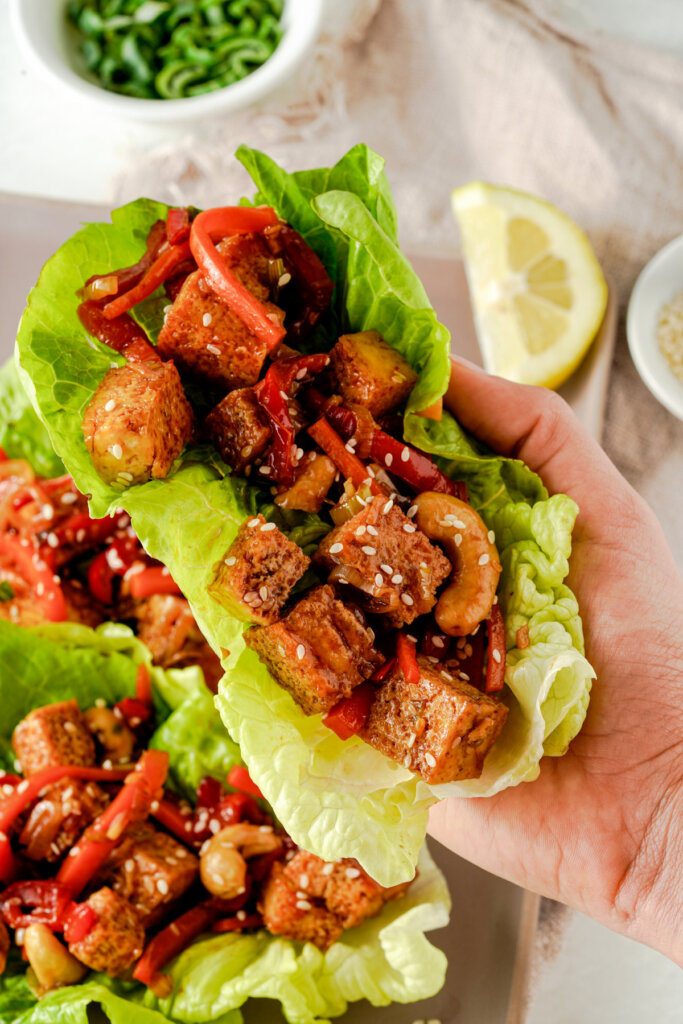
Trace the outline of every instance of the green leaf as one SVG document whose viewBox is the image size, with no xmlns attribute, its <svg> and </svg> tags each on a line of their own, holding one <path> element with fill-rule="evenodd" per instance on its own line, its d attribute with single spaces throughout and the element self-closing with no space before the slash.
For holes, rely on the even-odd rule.
<svg viewBox="0 0 683 1024">
<path fill-rule="evenodd" d="M 9 360 L 0 370 L 0 445 L 10 459 L 26 459 L 37 474 L 47 477 L 57 477 L 65 472 L 63 464 L 55 454 L 47 431 L 34 410 L 21 384 L 16 366 L 13 360 Z"/>
</svg>

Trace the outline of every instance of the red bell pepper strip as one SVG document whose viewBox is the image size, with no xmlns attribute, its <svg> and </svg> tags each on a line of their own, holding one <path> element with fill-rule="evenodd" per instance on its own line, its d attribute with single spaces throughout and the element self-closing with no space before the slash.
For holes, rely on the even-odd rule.
<svg viewBox="0 0 683 1024">
<path fill-rule="evenodd" d="M 183 812 L 177 804 L 165 798 L 158 801 L 151 814 L 162 826 L 185 843 L 191 845 L 197 845 L 197 841 L 193 833 L 195 821 L 195 814 Z"/>
<path fill-rule="evenodd" d="M 367 720 L 376 692 L 375 687 L 369 682 L 365 682 L 356 687 L 350 697 L 341 700 L 324 716 L 323 723 L 338 735 L 342 740 L 346 740 L 359 732 Z"/>
<path fill-rule="evenodd" d="M 124 356 L 128 361 L 143 362 L 160 362 L 160 357 L 150 342 L 144 330 L 129 315 L 122 315 L 112 320 L 105 315 L 100 303 L 93 301 L 87 301 L 80 304 L 77 311 L 79 318 L 85 329 L 102 343 Z"/>
<path fill-rule="evenodd" d="M 492 606 L 486 623 L 488 640 L 488 658 L 485 688 L 487 693 L 500 691 L 504 687 L 506 659 L 505 625 L 500 607 L 497 603 Z"/>
<path fill-rule="evenodd" d="M 171 208 L 168 213 L 166 221 L 166 238 L 170 245 L 176 245 L 189 239 L 191 225 L 189 209 L 185 207 L 181 208 Z"/>
<path fill-rule="evenodd" d="M 223 788 L 219 780 L 209 776 L 201 778 L 197 791 L 197 806 L 216 810 L 224 794 Z"/>
<path fill-rule="evenodd" d="M 372 493 L 376 495 L 382 495 L 386 493 L 369 473 L 367 468 L 358 457 L 347 449 L 343 441 L 331 426 L 324 416 L 308 428 L 308 433 L 329 457 L 345 478 L 350 479 L 355 488 L 359 488 L 363 483 L 368 482 Z"/>
<path fill-rule="evenodd" d="M 86 511 L 77 512 L 63 520 L 54 530 L 60 545 L 66 545 L 76 543 L 83 544 L 89 547 L 102 543 L 113 534 L 117 526 L 112 518 L 106 517 L 99 519 L 92 519 Z"/>
<path fill-rule="evenodd" d="M 41 481 L 41 486 L 46 494 L 50 494 L 55 491 L 64 489 L 68 489 L 78 494 L 73 479 L 70 474 L 67 474 L 54 478 L 45 479 Z"/>
<path fill-rule="evenodd" d="M 263 795 L 259 788 L 252 780 L 246 768 L 241 765 L 234 765 L 228 774 L 227 779 L 228 784 L 234 788 L 250 796 L 259 798 L 263 798 Z"/>
<path fill-rule="evenodd" d="M 73 897 L 77 896 L 88 883 L 116 845 L 124 831 L 132 821 L 144 820 L 149 814 L 151 806 L 158 797 L 168 771 L 168 753 L 156 750 L 147 750 L 124 780 L 124 785 L 112 802 L 87 830 L 63 862 L 56 878 L 68 888 Z"/>
<path fill-rule="evenodd" d="M 322 262 L 298 232 L 283 222 L 279 222 L 275 227 L 266 229 L 264 233 L 269 247 L 273 255 L 284 258 L 288 270 L 292 273 L 296 295 L 296 303 L 288 302 L 288 314 L 287 335 L 289 340 L 298 341 L 309 333 L 321 315 L 329 306 L 334 286 Z"/>
<path fill-rule="evenodd" d="M 15 878 L 17 870 L 17 866 L 9 838 L 3 831 L 0 835 L 0 883 L 7 885 Z"/>
<path fill-rule="evenodd" d="M 6 834 L 14 821 L 33 801 L 44 787 L 65 777 L 93 781 L 122 782 L 130 772 L 125 770 L 93 768 L 69 765 L 56 765 L 38 772 L 21 782 L 9 796 L 5 797 L 0 808 L 0 833 Z"/>
<path fill-rule="evenodd" d="M 166 240 L 166 222 L 158 219 L 152 226 L 147 237 L 145 253 L 136 264 L 128 267 L 110 271 L 105 275 L 101 274 L 95 275 L 89 279 L 79 293 L 84 300 L 91 300 L 99 297 L 97 283 L 103 279 L 114 278 L 117 285 L 116 294 L 120 294 L 137 284 L 155 260 L 160 248 Z"/>
<path fill-rule="evenodd" d="M 256 913 L 240 918 L 236 916 L 222 919 L 213 924 L 211 930 L 215 933 L 223 933 L 263 927 L 263 919 L 260 914 Z"/>
<path fill-rule="evenodd" d="M 96 556 L 90 565 L 88 571 L 88 586 L 93 596 L 99 601 L 110 606 L 114 600 L 113 581 L 116 576 L 124 576 L 142 550 L 136 537 L 124 536 L 115 538 L 107 549 Z"/>
<path fill-rule="evenodd" d="M 369 681 L 374 684 L 378 684 L 384 681 L 384 680 L 393 670 L 397 663 L 397 658 L 395 657 L 388 660 L 371 675 Z"/>
<path fill-rule="evenodd" d="M 392 474 L 405 482 L 416 492 L 433 491 L 452 495 L 464 500 L 461 496 L 461 484 L 452 480 L 442 473 L 430 457 L 414 448 L 378 429 L 373 434 L 371 446 L 371 456 Z"/>
<path fill-rule="evenodd" d="M 406 682 L 410 685 L 416 685 L 420 682 L 421 674 L 417 660 L 416 649 L 416 645 L 405 633 L 399 632 L 397 639 L 397 654 L 398 664 Z"/>
<path fill-rule="evenodd" d="M 34 591 L 38 603 L 49 620 L 55 622 L 64 621 L 67 617 L 66 603 L 58 579 L 56 580 L 51 569 L 41 556 L 39 551 L 25 539 L 15 534 L 3 533 L 0 537 L 0 558 L 8 558 L 16 565 L 19 574 Z"/>
<path fill-rule="evenodd" d="M 189 258 L 191 254 L 189 242 L 183 242 L 178 245 L 172 245 L 159 253 L 154 262 L 136 285 L 104 306 L 102 312 L 109 321 L 123 314 L 148 297 L 168 279 L 172 276 L 178 266 Z"/>
<path fill-rule="evenodd" d="M 69 944 L 82 941 L 89 933 L 98 921 L 99 916 L 92 906 L 86 903 L 78 904 L 72 902 L 63 918 L 63 932 L 65 941 Z"/>
<path fill-rule="evenodd" d="M 5 889 L 0 898 L 0 913 L 9 926 L 14 929 L 27 927 L 34 923 L 42 923 L 55 930 L 61 929 L 65 913 L 71 901 L 70 891 L 59 882 L 42 880 L 15 881 Z M 25 907 L 32 908 L 30 913 L 23 912 Z"/>
<path fill-rule="evenodd" d="M 183 593 L 163 566 L 152 566 L 130 576 L 129 581 L 129 587 L 131 596 L 136 599 L 142 599 L 157 594 L 181 595 Z"/>
<path fill-rule="evenodd" d="M 252 333 L 271 351 L 286 334 L 285 328 L 272 320 L 263 304 L 247 289 L 223 260 L 214 243 L 215 239 L 238 233 L 262 232 L 266 227 L 276 224 L 278 219 L 272 208 L 225 207 L 202 211 L 192 222 L 189 246 L 208 286 L 243 322 Z"/>
<path fill-rule="evenodd" d="M 114 705 L 114 711 L 120 715 L 132 729 L 136 729 L 142 723 L 150 719 L 153 713 L 153 709 L 151 705 L 132 697 L 126 697 Z"/>
<path fill-rule="evenodd" d="M 151 679 L 150 673 L 146 665 L 142 664 L 138 666 L 135 685 L 136 689 L 136 696 L 137 700 L 153 707 L 153 697 Z"/>
</svg>

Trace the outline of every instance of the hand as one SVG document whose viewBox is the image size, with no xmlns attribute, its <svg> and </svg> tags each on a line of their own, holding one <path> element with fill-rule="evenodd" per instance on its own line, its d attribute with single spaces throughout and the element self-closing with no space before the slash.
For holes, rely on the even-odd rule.
<svg viewBox="0 0 683 1024">
<path fill-rule="evenodd" d="M 584 626 L 587 656 L 597 672 L 585 725 L 563 758 L 543 758 L 539 778 L 486 799 L 448 799 L 432 808 L 430 832 L 460 855 L 509 880 L 580 910 L 607 926 L 657 948 L 683 965 L 683 886 L 683 585 L 655 516 L 557 395 L 545 390 L 512 384 L 461 362 L 454 362 L 446 404 L 468 430 L 498 452 L 522 459 L 541 476 L 550 492 L 568 493 L 579 505 L 568 583 L 577 595 Z"/>
</svg>

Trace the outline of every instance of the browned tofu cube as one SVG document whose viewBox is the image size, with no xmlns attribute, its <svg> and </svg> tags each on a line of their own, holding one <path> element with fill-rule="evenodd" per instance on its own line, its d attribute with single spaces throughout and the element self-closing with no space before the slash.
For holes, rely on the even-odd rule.
<svg viewBox="0 0 683 1024">
<path fill-rule="evenodd" d="M 331 352 L 332 364 L 341 393 L 348 402 L 353 402 L 365 407 L 376 419 L 406 400 L 417 380 L 417 376 L 408 362 L 399 352 L 386 343 L 379 333 L 372 330 L 341 336 Z"/>
<path fill-rule="evenodd" d="M 158 340 L 158 350 L 163 358 L 173 358 L 180 370 L 230 389 L 256 384 L 268 352 L 266 344 L 255 336 L 238 316 L 209 288 L 199 270 L 187 277 L 166 319 Z M 284 322 L 284 311 L 268 300 L 270 292 L 268 265 L 271 258 L 263 239 L 258 235 L 236 235 L 225 239 L 219 244 L 218 249 L 226 265 L 265 307 L 269 316 L 278 324 Z"/>
<path fill-rule="evenodd" d="M 241 388 L 231 392 L 214 408 L 205 421 L 206 427 L 223 460 L 235 473 L 243 473 L 246 467 L 264 455 L 270 443 L 272 432 L 267 416 L 260 404 L 252 388 Z"/>
<path fill-rule="evenodd" d="M 82 940 L 69 944 L 69 952 L 93 970 L 103 971 L 113 978 L 122 974 L 141 956 L 145 939 L 145 933 L 138 913 L 128 901 L 108 887 L 104 887 L 92 894 L 85 902 L 97 915 L 98 919 Z"/>
<path fill-rule="evenodd" d="M 174 363 L 131 363 L 108 370 L 86 409 L 82 426 L 85 442 L 98 475 L 108 484 L 122 488 L 166 476 L 192 435 L 193 415 Z"/>
<path fill-rule="evenodd" d="M 479 777 L 486 757 L 502 729 L 508 713 L 507 707 L 491 695 L 483 693 L 422 657 L 418 657 L 421 676 L 418 684 L 408 684 L 397 666 L 379 688 L 366 723 L 360 734 L 363 739 L 382 753 L 420 775 L 425 782 L 436 784 Z"/>
<path fill-rule="evenodd" d="M 169 906 L 180 898 L 198 877 L 199 863 L 198 858 L 170 836 L 155 830 L 149 823 L 140 823 L 129 829 L 103 866 L 98 876 L 98 881 L 107 885 L 131 904 L 136 910 L 144 928 L 149 928 L 161 920 Z"/>
<path fill-rule="evenodd" d="M 29 859 L 51 863 L 60 859 L 64 853 L 72 847 L 85 829 L 103 812 L 109 802 L 109 798 L 95 782 L 65 778 L 48 787 L 33 806 L 18 839 Z"/>
<path fill-rule="evenodd" d="M 280 489 L 275 497 L 275 503 L 283 508 L 300 510 L 311 513 L 319 512 L 330 489 L 335 480 L 337 472 L 335 465 L 328 456 L 315 452 L 306 452 L 295 468 L 293 482 L 290 487 Z"/>
<path fill-rule="evenodd" d="M 95 762 L 95 746 L 76 701 L 70 700 L 41 707 L 28 714 L 15 728 L 12 739 L 14 750 L 24 775 L 32 775 L 46 768 L 61 765 L 93 766 Z"/>
<path fill-rule="evenodd" d="M 377 495 L 367 506 L 345 523 L 332 530 L 322 541 L 315 556 L 315 562 L 330 571 L 330 581 L 351 583 L 367 611 L 387 616 L 392 625 L 400 626 L 411 622 L 434 607 L 438 587 L 452 572 L 451 563 L 442 552 L 427 539 L 390 499 Z"/>
<path fill-rule="evenodd" d="M 245 521 L 217 569 L 215 577 L 208 589 L 212 597 L 237 617 L 266 625 L 276 620 L 294 585 L 303 575 L 310 563 L 309 557 L 274 525 L 259 514 Z"/>
<path fill-rule="evenodd" d="M 329 586 L 320 586 L 309 592 L 283 619 L 268 626 L 250 628 L 245 635 L 245 641 L 267 665 L 277 682 L 288 691 L 307 714 L 325 713 L 341 699 L 349 696 L 354 688 L 370 676 L 386 659 L 373 647 L 374 633 L 365 624 L 360 613 L 338 600 Z"/>
<path fill-rule="evenodd" d="M 275 863 L 261 890 L 258 908 L 263 917 L 265 927 L 272 934 L 302 942 L 310 942 L 324 952 L 342 935 L 343 927 L 338 918 L 321 903 L 310 900 L 284 872 L 284 866 L 280 863 Z"/>
</svg>

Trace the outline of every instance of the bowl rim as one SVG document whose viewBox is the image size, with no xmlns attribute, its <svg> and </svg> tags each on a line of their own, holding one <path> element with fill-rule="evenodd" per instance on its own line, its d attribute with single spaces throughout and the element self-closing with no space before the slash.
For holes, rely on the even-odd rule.
<svg viewBox="0 0 683 1024">
<path fill-rule="evenodd" d="M 10 0 L 11 23 L 24 53 L 37 71 L 53 85 L 57 84 L 85 103 L 108 108 L 110 114 L 157 123 L 192 119 L 200 115 L 242 110 L 254 104 L 287 80 L 313 46 L 318 36 L 322 18 L 323 0 L 285 0 L 282 18 L 283 36 L 272 56 L 244 79 L 204 95 L 176 99 L 158 100 L 130 97 L 107 90 L 83 77 L 70 67 L 52 49 L 48 59 L 32 37 L 29 11 L 31 7 L 22 0 Z M 65 8 L 67 0 L 59 0 Z"/>
<path fill-rule="evenodd" d="M 670 301 L 677 292 L 683 292 L 683 234 L 674 238 L 657 252 L 642 269 L 637 278 L 629 299 L 626 318 L 626 331 L 628 347 L 637 371 L 646 386 L 658 401 L 675 416 L 683 421 L 683 386 L 674 374 L 657 344 L 656 333 L 657 322 L 653 322 L 646 305 L 656 301 L 658 315 L 663 305 Z M 673 289 L 664 284 L 673 265 L 678 266 L 679 286 Z"/>
</svg>

